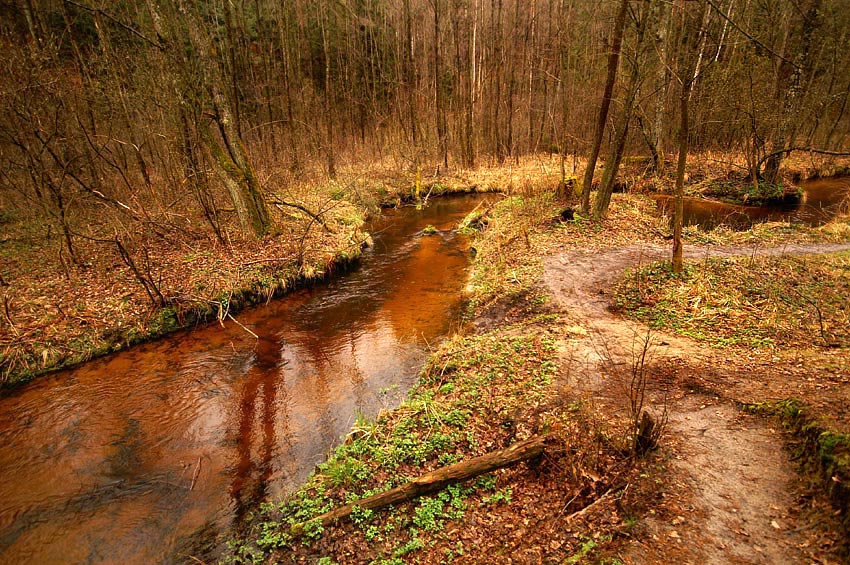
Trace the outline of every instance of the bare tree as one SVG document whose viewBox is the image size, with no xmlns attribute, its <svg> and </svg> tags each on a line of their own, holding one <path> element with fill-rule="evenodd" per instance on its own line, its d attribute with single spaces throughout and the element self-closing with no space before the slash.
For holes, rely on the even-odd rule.
<svg viewBox="0 0 850 565">
<path fill-rule="evenodd" d="M 609 49 L 606 81 L 596 123 L 596 127 L 582 185 L 581 204 L 582 213 L 587 214 L 590 208 L 590 193 L 597 161 L 602 142 L 609 109 L 615 85 L 620 53 L 625 26 L 628 7 L 628 0 L 621 0 L 614 22 Z"/>
</svg>

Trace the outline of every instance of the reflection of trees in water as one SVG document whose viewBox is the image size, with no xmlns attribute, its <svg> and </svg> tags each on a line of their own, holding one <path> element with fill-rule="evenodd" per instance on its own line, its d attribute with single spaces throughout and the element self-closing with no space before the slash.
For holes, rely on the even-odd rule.
<svg viewBox="0 0 850 565">
<path fill-rule="evenodd" d="M 123 433 L 110 444 L 116 449 L 108 455 L 105 462 L 108 468 L 106 475 L 112 478 L 132 478 L 142 465 L 141 452 L 144 445 L 140 423 L 136 418 L 126 418 L 127 425 Z"/>
<path fill-rule="evenodd" d="M 366 384 L 364 376 L 360 368 L 357 351 L 356 334 L 350 327 L 347 336 L 347 343 L 351 360 L 351 367 L 347 372 L 348 380 L 350 381 L 355 401 L 355 410 L 360 413 L 364 412 L 365 397 L 366 391 Z"/>
<path fill-rule="evenodd" d="M 408 348 L 425 336 L 429 340 L 448 330 L 447 316 L 465 279 L 466 257 L 452 233 L 409 240 L 407 235 L 387 246 L 382 258 L 373 257 L 369 265 L 333 284 L 308 293 L 301 305 L 264 318 L 255 331 L 268 336 L 257 340 L 253 359 L 242 381 L 238 405 L 236 459 L 230 491 L 238 521 L 252 505 L 269 497 L 270 487 L 304 475 L 350 426 L 357 411 L 367 413 L 373 408 L 370 383 L 401 379 Z M 289 320 L 284 325 L 288 344 L 278 338 L 282 318 Z M 399 231 L 406 234 L 421 228 L 409 223 Z M 292 405 L 281 401 L 281 397 L 291 399 Z M 429 218 L 414 220 L 425 225 Z M 276 471 L 289 476 L 275 476 Z"/>
<path fill-rule="evenodd" d="M 268 484 L 272 474 L 276 439 L 276 404 L 279 385 L 278 381 L 282 376 L 280 364 L 283 342 L 275 338 L 263 337 L 257 341 L 255 351 L 255 360 L 245 380 L 240 396 L 239 423 L 239 440 L 236 445 L 237 449 L 237 461 L 231 485 L 230 493 L 234 503 L 236 520 L 241 521 L 252 505 L 265 499 L 268 494 Z M 255 463 L 252 457 L 256 441 L 257 445 L 258 461 Z M 288 430 L 288 414 L 284 413 L 281 417 Z M 259 430 L 254 429 L 259 422 Z M 257 422 L 258 412 L 260 420 Z"/>
<path fill-rule="evenodd" d="M 684 203 L 684 225 L 695 225 L 707 229 L 712 229 L 720 225 L 726 225 L 735 229 L 748 229 L 759 222 L 780 221 L 800 223 L 812 226 L 823 225 L 848 208 L 847 200 L 850 195 L 850 178 L 836 178 L 834 179 L 820 179 L 803 183 L 804 192 L 800 202 L 759 206 L 746 206 L 695 198 L 685 198 Z M 673 199 L 664 195 L 655 195 L 660 214 L 671 215 Z"/>
<path fill-rule="evenodd" d="M 327 336 L 320 332 L 311 332 L 300 335 L 299 345 L 303 348 L 312 364 L 313 371 L 302 375 L 302 381 L 306 386 L 306 393 L 308 397 L 305 401 L 313 408 L 316 421 L 320 444 L 326 448 L 334 444 L 337 438 L 336 423 L 330 392 L 331 379 L 337 376 L 339 368 L 327 351 L 338 349 L 334 347 L 340 339 L 338 332 L 334 332 L 334 336 Z"/>
</svg>

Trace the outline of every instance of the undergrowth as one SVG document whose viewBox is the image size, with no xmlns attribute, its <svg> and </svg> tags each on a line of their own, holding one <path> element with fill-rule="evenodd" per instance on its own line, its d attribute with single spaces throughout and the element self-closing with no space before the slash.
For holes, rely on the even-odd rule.
<svg viewBox="0 0 850 565">
<path fill-rule="evenodd" d="M 696 262 L 687 262 L 683 273 L 675 275 L 666 264 L 657 263 L 628 271 L 617 287 L 617 305 L 622 311 L 654 328 L 670 331 L 719 347 L 733 346 L 754 347 L 792 346 L 847 347 L 850 343 L 850 252 L 812 257 L 710 258 Z"/>
<path fill-rule="evenodd" d="M 509 337 L 493 332 L 476 336 L 458 336 L 448 341 L 434 354 L 420 376 L 420 382 L 401 406 L 370 421 L 360 417 L 343 444 L 337 447 L 303 487 L 283 503 L 262 505 L 261 516 L 245 539 L 231 544 L 230 562 L 265 560 L 272 551 L 278 552 L 278 559 L 285 555 L 306 555 L 329 550 L 328 541 L 320 543 L 325 533 L 320 527 L 308 528 L 304 539 L 290 539 L 287 526 L 308 521 L 332 508 L 402 484 L 423 473 L 497 448 L 513 441 L 518 413 L 528 407 L 541 405 L 548 395 L 556 370 L 554 336 L 533 324 L 511 328 L 515 334 Z M 467 484 L 451 486 L 437 494 L 386 512 L 362 510 L 353 515 L 351 544 L 368 544 L 375 559 L 398 557 L 420 550 L 424 534 L 444 532 L 447 522 L 461 518 L 468 504 L 483 505 L 510 504 L 510 488 L 497 488 L 498 478 L 490 475 Z M 432 547 L 437 538 L 427 535 Z"/>
<path fill-rule="evenodd" d="M 243 527 L 243 535 L 231 541 L 226 562 L 286 561 L 393 564 L 411 562 L 448 563 L 469 554 L 499 558 L 527 550 L 529 546 L 550 547 L 550 552 L 563 560 L 577 554 L 588 558 L 601 554 L 613 536 L 602 531 L 589 546 L 586 530 L 566 526 L 567 518 L 609 490 L 625 469 L 621 447 L 574 406 L 563 401 L 553 384 L 558 374 L 558 341 L 562 331 L 558 314 L 547 311 L 545 294 L 537 286 L 541 268 L 538 245 L 546 239 L 552 202 L 547 196 L 516 195 L 496 205 L 487 214 L 464 221 L 478 251 L 468 292 L 475 313 L 501 305 L 518 311 L 513 322 L 500 317 L 489 330 L 475 335 L 457 335 L 443 342 L 430 357 L 404 404 L 371 420 L 360 417 L 346 438 L 300 489 L 283 501 L 262 505 L 255 519 Z M 553 442 L 540 462 L 490 473 L 419 499 L 381 510 L 355 509 L 350 521 L 323 528 L 313 519 L 326 511 L 402 484 L 429 471 L 502 448 L 535 434 L 549 434 Z M 290 535 L 290 526 L 306 522 L 305 535 L 294 540 Z M 543 515 L 550 517 L 545 528 L 529 525 Z M 517 520 L 527 535 L 517 538 L 513 529 Z"/>
</svg>

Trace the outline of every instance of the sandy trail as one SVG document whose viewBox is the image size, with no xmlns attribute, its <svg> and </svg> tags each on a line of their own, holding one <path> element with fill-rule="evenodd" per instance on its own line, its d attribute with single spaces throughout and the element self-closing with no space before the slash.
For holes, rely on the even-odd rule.
<svg viewBox="0 0 850 565">
<path fill-rule="evenodd" d="M 650 517 L 646 520 L 652 543 L 634 543 L 626 559 L 636 563 L 669 562 L 673 560 L 696 563 L 785 563 L 809 561 L 800 525 L 795 523 L 794 498 L 790 486 L 795 477 L 794 466 L 782 448 L 778 434 L 762 419 L 743 414 L 731 401 L 709 394 L 679 390 L 670 396 L 667 442 L 672 448 L 673 472 L 669 492 L 685 496 L 676 502 L 687 511 L 668 522 Z M 606 398 L 616 405 L 617 384 L 609 371 L 599 370 L 607 360 L 627 369 L 647 329 L 610 312 L 610 289 L 625 269 L 668 258 L 670 249 L 648 244 L 601 251 L 575 250 L 544 258 L 544 281 L 562 310 L 589 333 L 589 338 L 565 340 L 563 347 L 564 372 L 569 376 L 567 385 L 577 393 L 590 395 L 604 406 Z M 716 371 L 730 365 L 724 352 L 675 336 L 657 333 L 653 339 L 654 364 L 674 364 L 685 359 L 686 372 L 702 366 Z M 850 249 L 850 244 L 790 244 L 782 247 L 764 248 L 752 247 L 686 248 L 686 258 L 741 255 L 756 256 L 835 252 Z"/>
</svg>

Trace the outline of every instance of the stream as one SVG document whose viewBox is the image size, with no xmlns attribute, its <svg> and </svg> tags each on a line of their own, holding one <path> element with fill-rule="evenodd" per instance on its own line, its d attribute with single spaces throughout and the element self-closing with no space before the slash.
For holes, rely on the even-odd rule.
<svg viewBox="0 0 850 565">
<path fill-rule="evenodd" d="M 712 229 L 722 224 L 737 230 L 745 230 L 760 222 L 779 221 L 804 224 L 810 226 L 818 226 L 826 223 L 839 213 L 847 206 L 847 200 L 850 193 L 850 177 L 832 177 L 805 181 L 800 184 L 804 194 L 800 202 L 786 205 L 746 206 L 693 197 L 684 197 L 683 202 L 683 225 L 697 225 L 705 229 Z M 660 213 L 672 216 L 673 197 L 666 195 L 653 195 Z"/>
<path fill-rule="evenodd" d="M 200 547 L 211 547 L 261 501 L 279 498 L 298 487 L 354 423 L 358 413 L 372 418 L 380 409 L 396 406 L 414 381 L 429 349 L 456 325 L 469 263 L 468 243 L 452 229 L 476 205 L 494 196 L 466 195 L 432 200 L 428 208 L 389 210 L 369 226 L 375 242 L 352 273 L 239 314 L 239 321 L 259 336 L 257 340 L 235 324 L 213 324 L 180 333 L 34 381 L 0 398 L 0 563 L 143 563 L 180 561 Z M 424 236 L 422 229 L 433 224 L 438 233 Z"/>
</svg>

